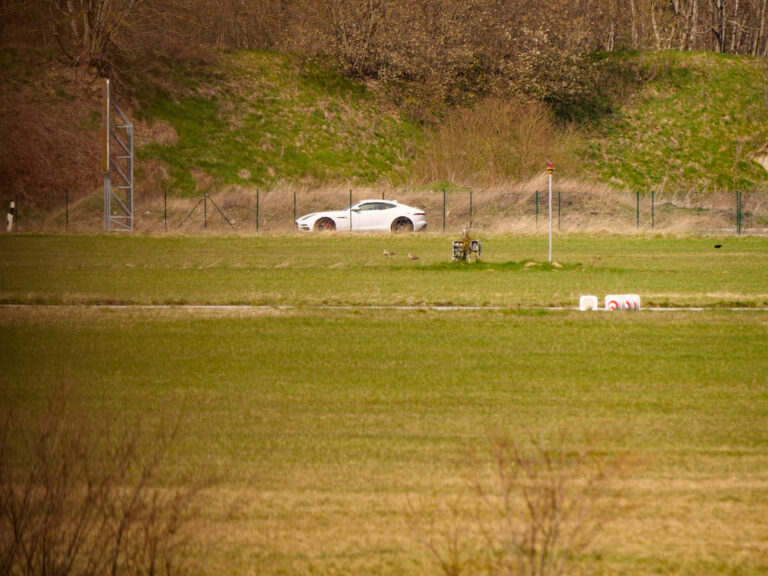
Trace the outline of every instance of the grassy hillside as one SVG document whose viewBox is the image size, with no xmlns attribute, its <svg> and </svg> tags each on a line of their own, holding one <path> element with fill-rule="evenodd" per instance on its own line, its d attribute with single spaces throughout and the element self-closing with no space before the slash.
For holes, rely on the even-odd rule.
<svg viewBox="0 0 768 576">
<path fill-rule="evenodd" d="M 351 81 L 316 63 L 306 63 L 290 56 L 266 53 L 243 52 L 221 56 L 213 68 L 176 70 L 175 82 L 190 85 L 190 89 L 173 94 L 160 89 L 148 94 L 141 92 L 138 113 L 150 123 L 165 122 L 177 135 L 164 143 L 152 143 L 142 148 L 140 157 L 145 162 L 160 161 L 167 172 L 167 186 L 176 193 L 189 194 L 199 188 L 264 186 L 280 180 L 317 184 L 329 181 L 353 181 L 359 183 L 404 180 L 421 136 L 414 124 L 400 118 L 395 109 L 383 110 L 382 105 L 363 85 Z M 159 66 L 152 71 L 155 85 L 167 71 L 167 66 Z"/>
<path fill-rule="evenodd" d="M 507 174 L 488 174 L 488 170 L 504 170 L 502 161 L 496 169 L 488 164 L 488 149 L 507 145 L 513 157 L 532 151 L 530 143 L 507 140 L 536 138 L 557 128 L 510 131 L 496 109 L 489 115 L 481 103 L 465 114 L 463 130 L 419 127 L 389 110 L 363 85 L 344 78 L 316 63 L 307 65 L 289 56 L 245 52 L 222 56 L 213 69 L 176 71 L 176 82 L 193 87 L 181 95 L 161 92 L 142 98 L 139 112 L 151 122 L 166 122 L 178 137 L 164 144 L 150 144 L 142 149 L 142 160 L 161 162 L 168 174 L 167 187 L 185 195 L 198 188 L 266 186 L 281 180 L 313 184 L 344 181 L 367 185 L 384 181 L 415 184 L 414 175 L 451 182 L 460 163 L 478 167 L 476 183 L 503 181 Z M 575 127 L 569 150 L 563 150 L 559 141 L 550 154 L 570 171 L 569 178 L 607 183 L 621 189 L 681 192 L 765 188 L 767 172 L 756 160 L 768 153 L 768 114 L 765 64 L 760 60 L 715 54 L 666 52 L 651 54 L 613 54 L 597 56 L 596 63 L 602 78 L 596 96 L 605 112 Z M 423 153 L 435 141 L 455 152 L 455 162 L 446 161 L 435 170 L 433 157 Z M 485 141 L 475 133 L 478 125 L 489 132 Z M 501 109 L 504 114 L 520 114 L 514 106 Z M 167 74 L 167 68 L 158 68 L 157 75 Z M 508 135 L 501 143 L 495 134 Z M 579 156 L 586 162 L 572 161 Z"/>
<path fill-rule="evenodd" d="M 588 142 L 588 169 L 605 181 L 636 190 L 724 190 L 765 188 L 768 172 L 756 161 L 768 153 L 768 98 L 765 62 L 755 59 L 708 53 L 663 52 L 654 54 L 606 54 L 601 64 L 611 82 L 602 88 L 607 92 L 618 89 L 612 97 L 616 103 L 614 112 L 603 117 L 585 132 Z"/>
<path fill-rule="evenodd" d="M 473 109 L 447 114 L 442 125 L 427 127 L 411 121 L 387 100 L 385 88 L 349 80 L 323 64 L 271 52 L 220 53 L 197 61 L 159 60 L 126 72 L 115 88 L 116 98 L 136 121 L 137 157 L 137 192 L 140 198 L 155 197 L 164 189 L 172 196 L 195 196 L 204 191 L 245 193 L 288 185 L 304 188 L 388 185 L 413 188 L 432 183 L 434 188 L 456 184 L 499 190 L 515 179 L 529 177 L 545 156 L 558 164 L 558 175 L 582 190 L 614 188 L 675 194 L 717 190 L 767 191 L 767 172 L 757 161 L 768 159 L 768 113 L 765 62 L 755 59 L 703 53 L 612 54 L 595 57 L 600 74 L 596 111 L 578 124 L 563 128 L 545 113 L 533 118 L 522 105 L 478 101 Z M 65 190 L 74 201 L 100 194 L 100 82 L 83 72 L 61 66 L 53 53 L 6 48 L 0 51 L 0 128 L 7 137 L 0 151 L 0 200 L 22 199 L 28 220 L 34 207 L 63 210 Z M 523 175 L 509 167 L 527 166 Z"/>
</svg>

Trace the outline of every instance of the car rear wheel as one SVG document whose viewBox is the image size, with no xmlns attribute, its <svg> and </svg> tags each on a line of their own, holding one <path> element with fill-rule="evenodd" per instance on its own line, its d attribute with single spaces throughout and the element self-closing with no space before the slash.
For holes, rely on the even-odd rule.
<svg viewBox="0 0 768 576">
<path fill-rule="evenodd" d="M 391 230 L 394 232 L 409 232 L 414 230 L 414 226 L 412 221 L 405 217 L 399 217 L 392 223 Z"/>
<path fill-rule="evenodd" d="M 330 218 L 325 217 L 318 220 L 315 224 L 315 231 L 334 231 L 336 228 L 335 222 Z"/>
</svg>

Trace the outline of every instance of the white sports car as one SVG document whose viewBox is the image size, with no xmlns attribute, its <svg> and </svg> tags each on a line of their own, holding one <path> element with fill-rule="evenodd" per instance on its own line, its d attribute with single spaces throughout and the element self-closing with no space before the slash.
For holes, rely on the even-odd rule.
<svg viewBox="0 0 768 576">
<path fill-rule="evenodd" d="M 374 200 L 363 200 L 341 210 L 320 212 L 306 215 L 299 218 L 295 221 L 296 229 L 303 231 L 330 231 L 334 230 L 343 231 L 420 231 L 426 228 L 425 212 L 421 209 L 401 204 L 396 201 Z"/>
</svg>

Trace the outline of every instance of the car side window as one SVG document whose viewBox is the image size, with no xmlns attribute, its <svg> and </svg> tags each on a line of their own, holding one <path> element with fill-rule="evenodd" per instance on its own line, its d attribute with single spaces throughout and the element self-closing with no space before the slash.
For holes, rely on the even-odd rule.
<svg viewBox="0 0 768 576">
<path fill-rule="evenodd" d="M 369 202 L 358 205 L 356 208 L 357 211 L 375 211 L 391 209 L 396 205 L 385 202 Z"/>
</svg>

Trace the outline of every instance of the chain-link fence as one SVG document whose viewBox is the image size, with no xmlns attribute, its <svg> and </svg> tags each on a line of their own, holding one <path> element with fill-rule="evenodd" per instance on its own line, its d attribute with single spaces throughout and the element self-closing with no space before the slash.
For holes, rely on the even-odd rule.
<svg viewBox="0 0 768 576">
<path fill-rule="evenodd" d="M 429 232 L 455 233 L 467 227 L 491 233 L 496 232 L 536 233 L 548 230 L 550 214 L 549 190 L 500 189 L 484 190 L 412 190 L 340 189 L 316 191 L 279 190 L 201 194 L 195 197 L 178 197 L 163 191 L 136 198 L 134 213 L 134 230 L 143 233 L 285 233 L 294 231 L 294 222 L 297 217 L 313 212 L 342 209 L 359 200 L 368 199 L 394 200 L 425 210 Z M 555 189 L 552 193 L 551 213 L 553 229 L 563 233 L 582 231 L 603 231 L 621 233 L 649 232 L 653 231 L 708 234 L 764 234 L 768 232 L 768 193 L 759 191 L 746 192 L 722 192 L 686 195 L 669 193 L 562 190 Z M 99 193 L 73 200 L 69 193 L 63 193 L 59 209 L 40 210 L 18 198 L 1 198 L 7 232 L 78 233 L 97 233 L 103 231 L 103 202 Z"/>
</svg>

